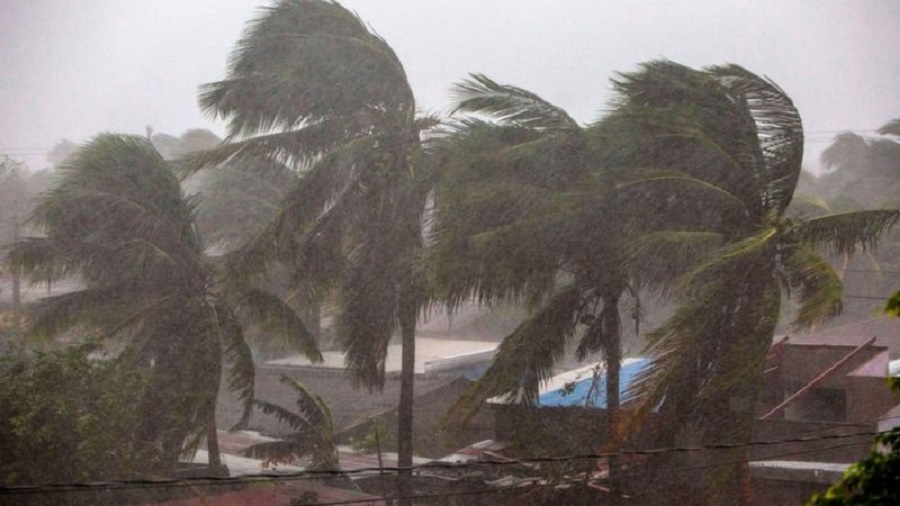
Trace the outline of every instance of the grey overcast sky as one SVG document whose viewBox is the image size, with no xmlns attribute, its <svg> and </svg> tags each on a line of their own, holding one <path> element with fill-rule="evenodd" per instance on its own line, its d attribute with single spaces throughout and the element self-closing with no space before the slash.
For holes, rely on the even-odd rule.
<svg viewBox="0 0 900 506">
<path fill-rule="evenodd" d="M 633 1 L 563 0 L 347 0 L 342 3 L 356 12 L 393 46 L 404 63 L 422 110 L 441 111 L 447 107 L 449 86 L 472 72 L 483 72 L 499 82 L 522 86 L 569 110 L 576 119 L 585 122 L 598 118 L 609 96 L 609 78 L 617 71 L 633 70 L 639 62 L 662 57 L 695 67 L 732 62 L 773 79 L 792 96 L 802 115 L 807 132 L 807 166 L 817 168 L 818 155 L 837 130 L 873 130 L 900 114 L 900 0 L 699 0 Z M 27 162 L 33 170 L 47 165 L 44 153 L 63 137 L 79 143 L 102 131 L 141 133 L 149 123 L 156 131 L 177 135 L 190 128 L 205 127 L 221 134 L 224 126 L 203 116 L 196 105 L 197 85 L 223 78 L 228 53 L 262 0 L 0 0 L 0 151 Z"/>
</svg>

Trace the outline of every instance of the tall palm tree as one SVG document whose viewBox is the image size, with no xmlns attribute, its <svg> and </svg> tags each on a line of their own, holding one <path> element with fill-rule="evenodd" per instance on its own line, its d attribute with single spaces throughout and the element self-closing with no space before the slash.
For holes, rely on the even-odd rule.
<svg viewBox="0 0 900 506">
<path fill-rule="evenodd" d="M 150 378 L 142 400 L 143 420 L 134 437 L 157 451 L 159 470 L 171 470 L 186 447 L 192 448 L 206 434 L 212 468 L 219 468 L 215 419 L 215 407 L 223 361 L 230 368 L 229 385 L 245 403 L 243 422 L 250 416 L 254 391 L 254 363 L 242 330 L 240 315 L 245 314 L 279 332 L 315 361 L 322 358 L 302 322 L 286 305 L 263 290 L 227 283 L 204 256 L 204 246 L 194 223 L 195 201 L 184 197 L 175 174 L 146 138 L 102 134 L 80 149 L 59 168 L 63 175 L 57 185 L 40 200 L 30 222 L 45 236 L 27 238 L 14 245 L 9 254 L 10 262 L 36 282 L 71 276 L 79 278 L 85 288 L 40 300 L 28 308 L 29 333 L 34 337 L 52 337 L 73 329 L 122 341 L 125 347 L 118 359 L 147 370 Z"/>
<path fill-rule="evenodd" d="M 668 281 L 678 306 L 674 316 L 650 335 L 654 366 L 648 367 L 628 393 L 641 417 L 659 409 L 660 425 L 669 442 L 688 434 L 704 443 L 743 442 L 749 438 L 765 355 L 772 342 L 783 294 L 797 297 L 798 309 L 793 325 L 803 329 L 841 311 L 842 284 L 833 267 L 815 250 L 825 248 L 841 254 L 874 247 L 878 239 L 898 218 L 897 210 L 869 211 L 823 216 L 805 220 L 785 217 L 801 170 L 803 133 L 800 116 L 787 94 L 772 82 L 733 64 L 696 70 L 667 61 L 653 61 L 613 81 L 617 94 L 613 109 L 603 122 L 612 147 L 608 162 L 653 170 L 622 187 L 623 193 L 639 190 L 643 200 L 660 214 L 661 229 L 634 242 L 634 258 L 664 258 L 669 262 L 656 272 L 660 281 Z M 711 487 L 711 501 L 736 502 L 728 489 Z M 734 467 L 727 467 L 715 477 L 726 479 Z"/>
<path fill-rule="evenodd" d="M 320 396 L 312 392 L 296 379 L 282 374 L 281 382 L 291 387 L 297 394 L 297 413 L 278 405 L 262 400 L 254 400 L 255 406 L 266 414 L 275 415 L 281 422 L 290 426 L 295 431 L 287 436 L 286 440 L 258 443 L 246 449 L 245 454 L 254 458 L 262 458 L 269 462 L 289 462 L 301 458 L 310 458 L 311 464 L 305 469 L 314 470 L 337 470 L 339 466 L 339 455 L 334 439 L 334 424 L 330 409 Z"/>
<path fill-rule="evenodd" d="M 532 309 L 530 317 L 504 339 L 489 369 L 456 406 L 454 412 L 463 420 L 488 398 L 502 396 L 527 404 L 536 402 L 541 382 L 548 380 L 570 342 L 577 336 L 577 353 L 580 358 L 599 351 L 605 359 L 606 406 L 613 424 L 619 405 L 621 346 L 620 299 L 637 294 L 621 248 L 628 222 L 618 203 L 604 198 L 622 175 L 607 171 L 598 163 L 604 156 L 591 127 L 582 127 L 562 109 L 521 88 L 497 83 L 483 75 L 475 75 L 455 86 L 456 110 L 469 114 L 448 131 L 437 153 L 442 176 L 435 193 L 434 239 L 427 257 L 434 294 L 453 308 L 472 297 L 488 305 L 511 299 L 528 301 Z"/>
<path fill-rule="evenodd" d="M 280 0 L 250 23 L 231 57 L 226 79 L 203 86 L 200 99 L 202 109 L 229 122 L 227 144 L 189 161 L 189 171 L 228 160 L 234 164 L 249 156 L 276 159 L 301 172 L 301 177 L 285 197 L 271 226 L 236 255 L 236 264 L 260 268 L 277 261 L 290 266 L 296 285 L 338 289 L 340 310 L 336 320 L 337 335 L 347 354 L 347 366 L 357 386 L 382 387 L 388 342 L 398 326 L 403 342 L 399 427 L 399 466 L 408 468 L 412 463 L 412 409 L 416 319 L 422 302 L 422 290 L 413 265 L 422 245 L 422 218 L 431 184 L 427 165 L 422 162 L 419 132 L 431 122 L 416 119 L 414 98 L 402 64 L 388 44 L 369 29 L 362 20 L 336 2 L 317 0 Z"/>
</svg>

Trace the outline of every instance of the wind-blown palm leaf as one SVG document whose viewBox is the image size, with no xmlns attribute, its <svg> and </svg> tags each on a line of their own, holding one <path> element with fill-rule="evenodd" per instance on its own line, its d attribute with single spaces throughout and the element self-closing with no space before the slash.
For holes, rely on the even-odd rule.
<svg viewBox="0 0 900 506">
<path fill-rule="evenodd" d="M 561 290 L 502 342 L 489 369 L 457 402 L 450 411 L 451 420 L 460 421 L 459 427 L 475 413 L 484 401 L 493 397 L 501 397 L 500 401 L 534 404 L 538 397 L 540 384 L 551 377 L 554 364 L 561 358 L 568 340 L 573 336 L 577 322 L 577 310 L 581 302 L 581 291 L 573 285 Z"/>
<path fill-rule="evenodd" d="M 792 324 L 795 329 L 806 329 L 820 323 L 827 318 L 839 315 L 842 309 L 843 284 L 838 274 L 828 262 L 805 245 L 802 245 L 785 251 L 783 261 L 786 276 L 791 286 L 799 288 L 798 299 L 800 305 Z"/>
<path fill-rule="evenodd" d="M 315 339 L 295 310 L 278 297 L 262 289 L 256 288 L 244 288 L 236 293 L 232 292 L 231 295 L 235 300 L 236 307 L 264 329 L 281 336 L 294 348 L 302 352 L 310 361 L 315 363 L 323 361 L 321 353 L 318 349 Z"/>
<path fill-rule="evenodd" d="M 265 414 L 275 416 L 279 422 L 287 425 L 296 432 L 301 433 L 307 433 L 311 431 L 309 424 L 306 419 L 281 406 L 258 399 L 254 399 L 254 405 L 258 408 Z"/>
<path fill-rule="evenodd" d="M 470 205 L 458 210 L 466 216 L 452 215 L 457 209 L 444 207 L 438 210 L 437 222 L 433 230 L 434 245 L 429 252 L 427 261 L 433 265 L 430 282 L 434 291 L 452 307 L 473 296 L 484 304 L 506 299 L 514 300 L 530 294 L 539 296 L 545 292 L 552 280 L 552 272 L 559 267 L 567 242 L 563 239 L 574 233 L 566 226 L 566 218 L 579 211 L 571 199 L 552 197 L 545 189 L 512 185 L 492 185 L 488 183 L 469 193 L 467 200 Z M 498 259 L 514 259 L 519 261 L 497 262 Z"/>
<path fill-rule="evenodd" d="M 218 304 L 214 309 L 217 316 L 219 337 L 222 342 L 222 354 L 228 366 L 228 388 L 237 395 L 238 400 L 244 404 L 243 412 L 240 419 L 231 429 L 236 430 L 245 428 L 249 422 L 252 413 L 255 387 L 255 367 L 252 352 L 244 336 L 241 324 L 229 308 Z"/>
<path fill-rule="evenodd" d="M 133 283 L 123 284 L 91 288 L 41 299 L 29 307 L 27 313 L 28 333 L 36 338 L 50 338 L 82 323 L 99 327 L 108 326 L 116 328 L 122 325 L 125 321 L 117 319 L 110 326 L 110 319 L 123 312 L 123 308 L 140 308 L 145 302 L 140 292 L 136 292 Z"/>
<path fill-rule="evenodd" d="M 688 417 L 704 416 L 704 411 L 712 410 L 705 415 L 719 420 L 722 414 L 714 412 L 722 405 L 710 400 L 717 398 L 727 398 L 728 389 L 740 388 L 741 382 L 753 386 L 778 319 L 779 287 L 774 281 L 760 282 L 744 284 L 745 290 L 759 293 L 744 293 L 737 299 L 728 290 L 728 284 L 724 281 L 707 286 L 678 308 L 675 315 L 662 327 L 649 334 L 653 356 L 653 364 L 644 369 L 628 387 L 625 396 L 626 406 L 634 407 L 635 424 L 639 425 L 654 410 L 659 408 L 665 417 L 659 424 L 674 427 L 668 434 L 675 435 L 674 428 L 682 425 Z M 744 311 L 738 313 L 741 303 L 738 299 L 757 302 Z M 716 439 L 730 440 L 731 434 L 717 434 Z M 744 278 L 752 282 L 754 272 L 747 271 Z M 738 325 L 744 325 L 738 333 L 733 331 Z M 729 321 L 736 316 L 740 321 Z M 723 427 L 727 432 L 734 427 Z M 701 313 L 705 318 L 696 318 Z"/>
<path fill-rule="evenodd" d="M 832 204 L 815 195 L 803 194 L 798 193 L 794 195 L 791 208 L 785 212 L 787 215 L 792 216 L 806 217 L 807 213 L 817 217 L 823 213 L 833 213 Z"/>
<path fill-rule="evenodd" d="M 281 375 L 281 382 L 291 387 L 298 395 L 296 403 L 299 411 L 295 413 L 280 406 L 265 401 L 255 400 L 256 406 L 266 414 L 273 415 L 282 423 L 287 424 L 295 431 L 287 436 L 287 440 L 254 445 L 245 450 L 246 455 L 256 458 L 262 457 L 272 461 L 288 462 L 297 458 L 310 457 L 313 463 L 307 468 L 315 470 L 332 469 L 338 466 L 339 455 L 334 444 L 334 430 L 333 419 L 329 408 L 322 398 L 308 389 L 296 379 L 286 375 Z"/>
<path fill-rule="evenodd" d="M 365 110 L 373 117 L 394 111 L 408 103 L 411 92 L 402 66 L 391 48 L 356 16 L 336 2 L 323 1 L 281 0 L 273 6 L 261 10 L 259 17 L 251 21 L 231 57 L 226 80 L 204 86 L 200 98 L 201 108 L 211 114 L 228 120 L 228 137 L 234 139 L 277 130 L 294 130 L 324 119 L 355 116 Z"/>
<path fill-rule="evenodd" d="M 45 237 L 28 237 L 10 246 L 6 258 L 12 268 L 28 274 L 29 278 L 35 282 L 49 282 L 59 279 L 80 274 L 84 270 L 90 271 L 99 270 L 101 266 L 109 267 L 114 259 L 114 253 L 108 248 L 100 244 L 80 241 L 59 239 L 52 239 Z"/>
<path fill-rule="evenodd" d="M 765 257 L 766 250 L 771 250 L 777 240 L 778 230 L 774 227 L 767 227 L 757 233 L 725 245 L 702 258 L 697 261 L 692 269 L 678 280 L 675 290 L 685 294 L 689 294 L 696 290 L 704 290 L 707 283 L 713 282 L 722 275 L 723 270 L 731 269 L 733 265 L 753 261 L 752 259 Z"/>
<path fill-rule="evenodd" d="M 287 375 L 282 375 L 280 381 L 285 384 L 289 385 L 297 392 L 298 396 L 296 403 L 299 413 L 306 419 L 309 424 L 326 430 L 332 432 L 334 428 L 331 412 L 324 400 L 317 394 L 308 389 L 305 385 L 295 378 Z"/>
<path fill-rule="evenodd" d="M 595 127 L 596 135 L 609 138 L 609 152 L 605 154 L 606 163 L 613 166 L 648 167 L 681 171 L 737 196 L 754 216 L 765 215 L 759 195 L 760 181 L 751 160 L 761 161 L 758 145 L 749 145 L 751 140 L 755 141 L 753 122 L 747 119 L 740 97 L 730 96 L 715 76 L 664 60 L 642 64 L 637 72 L 620 74 L 612 83 L 617 94 L 614 110 Z"/>
<path fill-rule="evenodd" d="M 746 125 L 747 132 L 755 134 L 752 140 L 736 139 L 739 151 L 748 148 L 761 153 L 761 159 L 755 163 L 748 161 L 747 167 L 757 167 L 762 170 L 757 172 L 761 185 L 758 192 L 764 198 L 763 207 L 767 212 L 783 213 L 790 203 L 800 173 L 799 169 L 803 155 L 803 131 L 799 113 L 786 93 L 772 81 L 758 76 L 734 64 L 706 69 L 723 84 L 732 96 L 740 97 L 747 112 L 746 117 L 754 123 Z"/>
<path fill-rule="evenodd" d="M 808 219 L 796 226 L 790 233 L 794 237 L 799 241 L 814 247 L 823 247 L 828 248 L 839 254 L 852 254 L 859 248 L 870 250 L 875 248 L 880 237 L 895 224 L 900 216 L 900 210 L 870 210 L 836 214 Z"/>
<path fill-rule="evenodd" d="M 337 334 L 346 353 L 345 362 L 355 386 L 366 386 L 370 389 L 379 389 L 383 386 L 388 344 L 397 326 L 396 317 L 396 308 L 399 297 L 395 274 L 390 267 L 395 257 L 395 245 L 388 244 L 386 236 L 373 235 L 370 241 L 359 246 L 353 253 L 345 272 L 339 297 L 340 310 L 335 321 Z M 376 271 L 372 266 L 381 266 Z"/>
<path fill-rule="evenodd" d="M 470 78 L 455 85 L 451 92 L 458 111 L 488 115 L 502 122 L 515 123 L 538 129 L 579 129 L 578 125 L 564 110 L 553 105 L 533 93 L 514 86 L 498 84 L 482 74 L 471 74 Z"/>
<path fill-rule="evenodd" d="M 696 264 L 698 258 L 706 257 L 723 244 L 725 238 L 723 234 L 709 231 L 667 230 L 642 235 L 626 242 L 624 247 L 626 260 L 641 285 L 648 288 L 660 290 L 664 294 L 669 293 L 676 279 L 690 271 Z"/>
<path fill-rule="evenodd" d="M 206 167 L 218 165 L 228 162 L 240 163 L 244 160 L 263 159 L 273 160 L 291 167 L 296 167 L 312 163 L 320 157 L 330 153 L 352 138 L 347 131 L 346 122 L 342 120 L 328 120 L 315 124 L 306 126 L 302 129 L 256 136 L 241 141 L 223 144 L 214 149 L 193 153 L 180 160 L 178 164 L 180 176 L 185 177 Z"/>
<path fill-rule="evenodd" d="M 700 195 L 702 199 L 716 199 L 734 209 L 746 209 L 746 203 L 738 196 L 719 186 L 706 180 L 700 179 L 688 173 L 677 171 L 656 170 L 644 173 L 620 183 L 615 187 L 614 192 L 627 196 L 629 190 L 645 192 L 645 187 L 659 185 L 669 188 L 673 186 L 682 187 L 693 192 L 690 196 Z"/>
</svg>

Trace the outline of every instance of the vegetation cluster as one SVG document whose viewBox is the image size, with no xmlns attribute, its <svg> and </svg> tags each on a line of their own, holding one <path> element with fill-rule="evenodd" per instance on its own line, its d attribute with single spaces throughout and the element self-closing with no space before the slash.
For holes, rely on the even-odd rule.
<svg viewBox="0 0 900 506">
<path fill-rule="evenodd" d="M 286 441 L 256 445 L 247 453 L 270 462 L 305 460 L 315 470 L 339 468 L 334 422 L 325 401 L 291 377 L 282 380 L 297 393 L 297 411 L 255 397 L 255 368 L 276 342 L 319 362 L 323 345 L 344 351 L 349 381 L 371 391 L 384 387 L 388 343 L 399 337 L 403 355 L 396 441 L 401 471 L 396 491 L 406 505 L 411 495 L 415 339 L 418 320 L 433 306 L 522 304 L 529 309 L 527 318 L 503 341 L 489 369 L 454 406 L 447 427 L 458 430 L 491 397 L 531 406 L 568 351 L 605 360 L 607 425 L 602 451 L 612 452 L 640 438 L 660 447 L 749 441 L 767 353 L 778 328 L 810 329 L 841 313 L 844 306 L 844 275 L 851 255 L 864 253 L 876 263 L 875 248 L 900 216 L 879 180 L 899 184 L 896 120 L 875 141 L 843 133 L 823 155 L 830 172 L 815 180 L 802 172 L 804 133 L 800 113 L 779 85 L 734 63 L 697 69 L 661 59 L 613 77 L 614 96 L 604 117 L 586 125 L 532 92 L 476 73 L 453 86 L 453 115 L 443 118 L 419 114 L 404 67 L 392 48 L 363 21 L 335 1 L 279 0 L 252 20 L 235 47 L 224 79 L 200 87 L 199 107 L 228 125 L 225 140 L 198 129 L 180 136 L 101 134 L 81 147 L 59 146 L 53 184 L 35 201 L 7 207 L 13 195 L 25 195 L 14 162 L 0 159 L 0 196 L 4 203 L 5 272 L 40 285 L 75 279 L 77 288 L 24 304 L 15 296 L 4 332 L 9 344 L 0 366 L 0 480 L 5 485 L 176 475 L 187 458 L 205 444 L 211 474 L 222 474 L 215 410 L 219 389 L 230 388 L 243 404 L 242 428 L 256 408 L 291 427 Z M 646 298 L 662 302 L 671 314 L 646 334 L 650 364 L 621 395 L 622 325 L 629 316 L 638 324 Z M 748 503 L 740 484 L 745 447 L 717 453 L 698 491 L 710 505 Z M 638 501 L 680 486 L 665 471 L 685 462 L 665 455 L 648 466 L 653 475 L 636 488 L 615 458 L 609 461 L 607 499 L 644 490 Z M 82 342 L 85 336 L 100 336 L 93 344 L 57 349 L 63 340 Z M 328 314 L 331 344 L 323 342 L 322 314 Z M 795 199 L 798 182 L 815 194 Z"/>
</svg>

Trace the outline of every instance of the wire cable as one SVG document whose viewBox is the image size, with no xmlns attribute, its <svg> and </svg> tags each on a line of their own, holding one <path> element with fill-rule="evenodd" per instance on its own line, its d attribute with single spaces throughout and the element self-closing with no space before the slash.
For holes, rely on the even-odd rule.
<svg viewBox="0 0 900 506">
<path fill-rule="evenodd" d="M 784 439 L 715 444 L 687 447 L 667 447 L 639 450 L 622 450 L 614 452 L 598 453 L 552 457 L 532 457 L 504 460 L 488 460 L 464 463 L 450 463 L 432 462 L 427 464 L 404 467 L 371 467 L 348 470 L 326 470 L 318 471 L 308 470 L 287 474 L 265 474 L 231 477 L 201 477 L 161 479 L 115 480 L 96 482 L 50 484 L 27 486 L 0 486 L 0 494 L 23 494 L 56 491 L 71 491 L 101 489 L 115 489 L 190 486 L 200 483 L 209 485 L 220 484 L 253 483 L 272 481 L 289 481 L 301 479 L 319 479 L 324 477 L 345 476 L 368 473 L 392 473 L 447 469 L 453 470 L 479 467 L 506 466 L 528 464 L 553 463 L 582 460 L 592 460 L 617 456 L 656 455 L 675 453 L 686 453 L 773 445 L 789 443 L 799 443 L 850 438 L 867 436 L 872 437 L 888 433 L 884 431 L 863 431 L 853 433 L 806 436 Z"/>
</svg>

